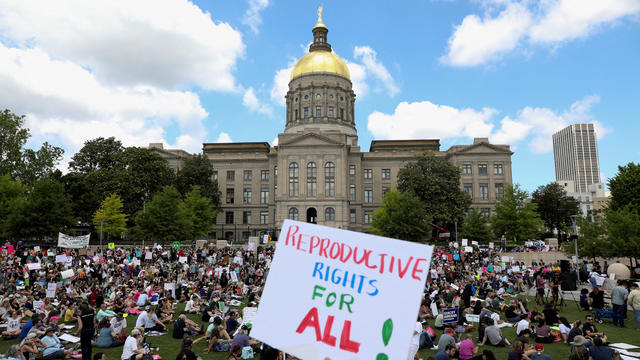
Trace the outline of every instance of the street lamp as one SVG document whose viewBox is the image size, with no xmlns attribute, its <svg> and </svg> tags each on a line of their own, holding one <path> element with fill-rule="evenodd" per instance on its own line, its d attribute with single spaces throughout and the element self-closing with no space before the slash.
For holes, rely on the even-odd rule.
<svg viewBox="0 0 640 360">
<path fill-rule="evenodd" d="M 103 217 L 101 217 L 100 220 L 100 251 L 102 251 L 102 247 L 103 231 Z"/>
<path fill-rule="evenodd" d="M 578 257 L 577 236 L 577 228 L 576 223 L 577 215 L 571 215 L 572 224 L 573 228 L 574 241 L 575 259 L 575 269 L 577 277 L 578 283 L 580 283 L 580 276 L 578 268 Z"/>
<path fill-rule="evenodd" d="M 454 220 L 455 228 L 455 239 L 456 243 L 458 239 L 458 227 L 457 229 L 458 220 L 456 219 Z"/>
</svg>

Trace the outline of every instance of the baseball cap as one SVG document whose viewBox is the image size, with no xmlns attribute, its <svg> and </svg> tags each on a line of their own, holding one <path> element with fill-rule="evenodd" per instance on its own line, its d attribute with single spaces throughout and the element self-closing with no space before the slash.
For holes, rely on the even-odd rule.
<svg viewBox="0 0 640 360">
<path fill-rule="evenodd" d="M 445 333 L 450 333 L 448 334 L 454 333 L 454 329 L 452 328 L 446 328 L 445 331 Z"/>
<path fill-rule="evenodd" d="M 543 345 L 541 344 L 536 344 L 535 349 L 537 351 L 543 351 L 544 349 Z"/>
</svg>

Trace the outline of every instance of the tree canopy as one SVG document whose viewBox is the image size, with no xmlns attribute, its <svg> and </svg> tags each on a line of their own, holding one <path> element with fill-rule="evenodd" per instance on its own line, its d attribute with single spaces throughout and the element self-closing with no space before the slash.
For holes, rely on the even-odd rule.
<svg viewBox="0 0 640 360">
<path fill-rule="evenodd" d="M 640 164 L 628 163 L 627 165 L 618 167 L 618 173 L 608 181 L 608 185 L 611 195 L 608 207 L 613 210 L 618 210 L 627 207 L 632 211 L 640 214 Z"/>
<path fill-rule="evenodd" d="M 126 225 L 127 219 L 127 215 L 122 212 L 123 206 L 120 196 L 116 194 L 112 194 L 103 200 L 99 209 L 95 213 L 93 217 L 93 222 L 97 229 L 101 226 L 103 232 L 112 237 L 120 237 L 126 233 L 127 229 Z"/>
<path fill-rule="evenodd" d="M 382 207 L 378 208 L 373 214 L 372 229 L 371 227 L 370 232 L 377 235 L 411 241 L 419 241 L 424 239 L 430 229 L 429 224 L 429 220 L 419 199 L 411 194 L 395 190 L 387 191 Z"/>
<path fill-rule="evenodd" d="M 426 152 L 417 156 L 415 161 L 409 162 L 398 172 L 398 190 L 411 194 L 418 198 L 425 211 L 426 215 L 430 217 L 435 224 L 444 227 L 450 227 L 454 224 L 455 220 L 462 219 L 471 204 L 471 199 L 460 188 L 460 168 L 449 163 L 444 157 L 435 156 L 432 152 Z"/>
<path fill-rule="evenodd" d="M 212 229 L 213 229 L 217 212 L 209 199 L 202 196 L 200 187 L 196 185 L 187 193 L 181 206 L 183 212 L 187 218 L 189 224 L 187 234 L 188 238 L 195 239 L 200 236 L 207 236 Z"/>
<path fill-rule="evenodd" d="M 165 186 L 161 191 L 154 195 L 152 199 L 147 203 L 145 209 L 138 212 L 135 219 L 136 225 L 133 230 L 134 237 L 138 240 L 147 240 L 170 241 L 190 238 L 190 219 L 185 210 L 180 193 L 172 186 Z"/>
<path fill-rule="evenodd" d="M 536 205 L 536 210 L 540 216 L 549 231 L 555 229 L 567 231 L 572 225 L 571 215 L 579 215 L 580 211 L 578 201 L 572 197 L 568 196 L 566 192 L 562 186 L 555 182 L 548 183 L 550 184 L 540 186 L 533 192 L 531 201 Z"/>
<path fill-rule="evenodd" d="M 175 181 L 175 185 L 179 192 L 184 195 L 191 191 L 193 186 L 198 186 L 202 196 L 210 200 L 214 207 L 218 209 L 220 202 L 220 193 L 217 182 L 213 177 L 214 170 L 211 161 L 203 154 L 198 154 L 185 159 L 183 166 L 178 172 Z"/>
<path fill-rule="evenodd" d="M 495 204 L 495 213 L 491 220 L 493 231 L 496 236 L 505 235 L 506 238 L 516 240 L 533 239 L 538 236 L 544 225 L 536 210 L 536 205 L 528 199 L 528 193 L 517 185 L 506 185 L 503 197 Z"/>
<path fill-rule="evenodd" d="M 493 236 L 487 219 L 481 212 L 474 208 L 472 208 L 467 213 L 464 218 L 459 236 L 459 237 L 477 241 L 481 243 L 486 243 L 492 240 Z"/>
</svg>

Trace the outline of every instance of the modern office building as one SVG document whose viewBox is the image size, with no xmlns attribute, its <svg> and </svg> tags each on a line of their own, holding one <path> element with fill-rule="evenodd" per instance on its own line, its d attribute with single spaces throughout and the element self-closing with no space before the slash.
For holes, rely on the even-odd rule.
<svg viewBox="0 0 640 360">
<path fill-rule="evenodd" d="M 266 142 L 220 143 L 203 143 L 203 152 L 212 161 L 222 197 L 221 210 L 217 219 L 215 237 L 238 240 L 268 232 L 277 234 L 283 220 L 287 218 L 358 231 L 369 229 L 373 212 L 382 205 L 386 192 L 396 187 L 398 171 L 408 162 L 424 151 L 431 151 L 460 167 L 461 177 L 460 188 L 472 197 L 472 206 L 489 215 L 495 202 L 503 193 L 505 186 L 512 183 L 511 168 L 512 151 L 508 145 L 490 144 L 487 138 L 475 138 L 473 144 L 453 146 L 441 152 L 439 139 L 405 140 L 373 140 L 367 152 L 360 149 L 355 123 L 355 97 L 348 67 L 332 50 L 327 40 L 328 29 L 320 17 L 312 30 L 313 40 L 308 52 L 295 65 L 291 74 L 286 100 L 286 123 L 284 131 L 278 135 L 278 146 L 271 146 Z"/>
<path fill-rule="evenodd" d="M 585 193 L 589 192 L 588 186 L 592 184 L 600 183 L 600 176 L 597 145 L 595 129 L 593 124 L 573 124 L 553 134 L 553 145 L 556 181 L 561 182 L 567 180 L 574 181 L 575 192 L 581 193 Z"/>
</svg>

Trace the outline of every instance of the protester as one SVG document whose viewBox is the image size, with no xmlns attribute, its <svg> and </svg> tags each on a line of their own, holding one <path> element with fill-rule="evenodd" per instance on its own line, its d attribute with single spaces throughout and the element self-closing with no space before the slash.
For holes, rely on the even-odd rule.
<svg viewBox="0 0 640 360">
<path fill-rule="evenodd" d="M 613 326 L 616 327 L 619 325 L 620 327 L 624 328 L 624 320 L 626 316 L 627 308 L 626 303 L 628 295 L 628 292 L 626 288 L 626 282 L 623 280 L 618 280 L 616 285 L 611 291 L 611 299 L 613 310 Z"/>
<path fill-rule="evenodd" d="M 544 353 L 544 346 L 541 344 L 536 344 L 535 349 L 535 353 L 532 354 L 528 357 L 532 360 L 552 360 L 551 356 L 548 356 L 550 355 Z"/>
<path fill-rule="evenodd" d="M 77 319 L 78 324 L 78 328 L 77 333 L 79 333 L 80 337 L 82 357 L 83 360 L 91 360 L 92 344 L 92 340 L 95 333 L 95 325 L 94 310 L 89 307 L 86 303 L 80 304 L 80 314 Z"/>
<path fill-rule="evenodd" d="M 633 311 L 636 321 L 636 330 L 640 331 L 640 290 L 636 282 L 632 282 L 630 286 L 631 290 L 628 297 L 628 304 L 632 307 Z"/>
<path fill-rule="evenodd" d="M 444 348 L 440 349 L 439 347 L 439 351 L 434 355 L 434 360 L 448 360 L 453 358 L 455 354 L 457 348 L 453 345 L 449 344 L 444 347 Z"/>
</svg>

